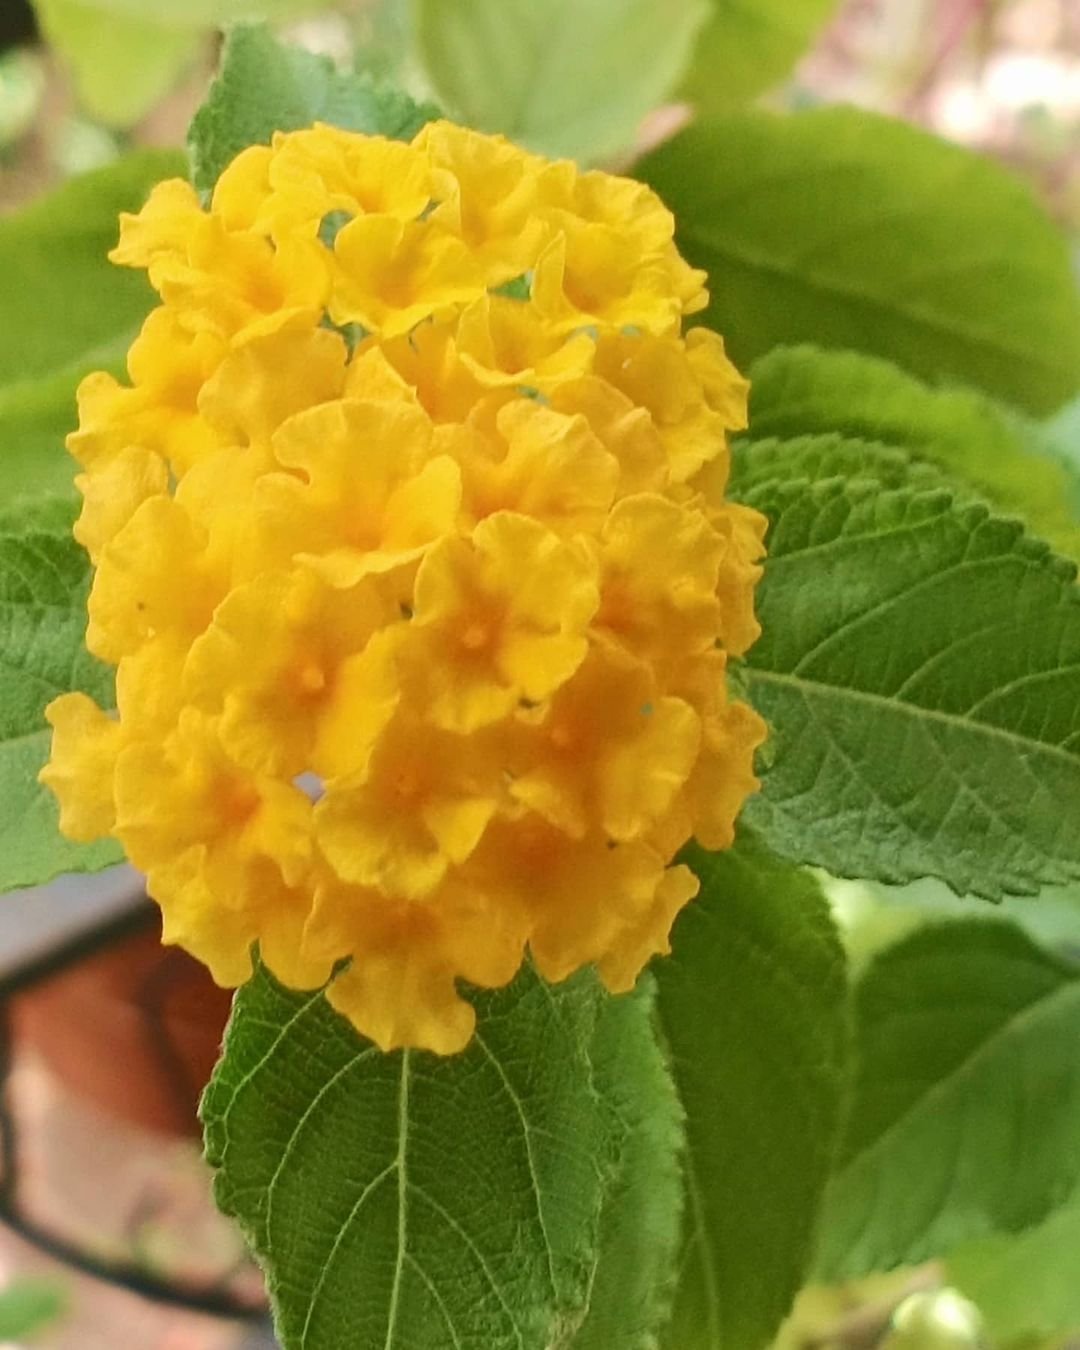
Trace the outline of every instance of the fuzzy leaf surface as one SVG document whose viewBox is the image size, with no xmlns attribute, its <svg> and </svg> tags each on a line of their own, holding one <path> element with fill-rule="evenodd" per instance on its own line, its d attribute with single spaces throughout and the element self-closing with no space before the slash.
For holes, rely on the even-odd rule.
<svg viewBox="0 0 1080 1350">
<path fill-rule="evenodd" d="M 700 320 L 724 335 L 738 364 L 747 365 L 776 346 L 808 341 L 882 356 L 927 379 L 964 381 L 1039 415 L 1054 409 L 1080 388 L 1080 299 L 1064 239 L 1023 182 L 992 161 L 895 120 L 852 108 L 833 107 L 786 115 L 756 113 L 698 122 L 643 161 L 638 170 L 674 211 L 682 250 L 692 262 L 710 273 L 713 301 Z"/>
<path fill-rule="evenodd" d="M 423 124 L 439 113 L 429 104 L 420 105 L 396 89 L 378 86 L 367 76 L 338 71 L 329 58 L 280 43 L 264 25 L 240 25 L 226 36 L 219 73 L 190 127 L 188 142 L 192 165 L 192 181 L 200 191 L 209 192 L 225 167 L 247 146 L 268 143 L 275 131 L 298 130 L 319 121 L 356 131 L 409 140 Z"/>
<path fill-rule="evenodd" d="M 1080 876 L 1080 604 L 1074 568 L 1025 535 L 1017 522 L 992 516 L 982 504 L 958 504 L 947 493 L 882 489 L 876 482 L 832 480 L 770 483 L 744 495 L 772 519 L 766 573 L 757 597 L 763 635 L 749 653 L 747 673 L 752 700 L 772 726 L 763 759 L 764 789 L 747 804 L 746 820 L 779 854 L 840 874 L 902 884 L 930 874 L 962 894 L 1027 894 Z"/>
<path fill-rule="evenodd" d="M 1043 425 L 1016 413 L 975 390 L 956 386 L 942 388 L 926 384 L 886 361 L 853 352 L 831 351 L 804 345 L 776 349 L 753 364 L 750 419 L 755 440 L 832 434 L 886 443 L 939 470 L 955 482 L 965 484 L 1006 513 L 1018 513 L 1034 531 L 1072 558 L 1080 558 L 1080 459 L 1070 463 L 1065 422 Z"/>
<path fill-rule="evenodd" d="M 591 1051 L 595 1086 L 612 1115 L 617 1143 L 617 1168 L 609 1182 L 600 1221 L 599 1258 L 592 1281 L 587 1317 L 570 1342 L 574 1350 L 656 1350 L 655 1334 L 670 1312 L 676 1258 L 681 1244 L 684 1188 L 680 1158 L 683 1146 L 683 1112 L 667 1066 L 652 1029 L 656 985 L 645 975 L 633 996 L 604 999 Z M 639 1024 L 643 1013 L 650 1024 L 647 1034 Z"/>
<path fill-rule="evenodd" d="M 848 1037 L 844 954 L 820 888 L 809 875 L 776 859 L 744 832 L 734 849 L 713 855 L 694 847 L 686 857 L 702 880 L 702 894 L 682 912 L 674 931 L 672 956 L 656 963 L 659 1021 L 686 1116 L 686 1220 L 673 1317 L 662 1341 L 665 1350 L 759 1350 L 771 1340 L 806 1274 L 824 1186 L 829 1173 L 845 1085 Z"/>
<path fill-rule="evenodd" d="M 219 1206 L 240 1220 L 268 1273 L 284 1350 L 403 1350 L 436 1345 L 534 1350 L 572 1344 L 596 1285 L 602 1208 L 628 1134 L 618 1094 L 600 1095 L 619 1062 L 627 1093 L 656 1087 L 647 999 L 620 1000 L 614 1011 L 588 975 L 552 988 L 526 969 L 508 990 L 476 997 L 478 1033 L 466 1052 L 444 1059 L 418 1052 L 381 1053 L 332 1011 L 321 995 L 288 992 L 261 969 L 237 997 L 222 1059 L 204 1099 L 202 1113 Z M 598 1036 L 604 1071 L 595 1072 L 591 1055 Z M 631 1345 L 625 1326 L 613 1328 L 615 1343 Z M 659 1106 L 671 1124 L 669 1087 Z M 667 1138 L 667 1171 L 677 1139 Z"/>
<path fill-rule="evenodd" d="M 51 698 L 71 690 L 83 690 L 109 707 L 112 700 L 112 672 L 88 655 L 83 645 L 89 572 L 86 555 L 70 536 L 70 512 L 48 510 L 19 525 L 7 516 L 0 525 L 0 760 L 0 892 L 46 881 L 63 872 L 96 870 L 120 860 L 119 850 L 111 842 L 81 846 L 62 839 L 57 829 L 58 811 L 52 794 L 35 780 L 48 755 L 51 735 L 42 711 Z"/>
<path fill-rule="evenodd" d="M 819 1264 L 824 1279 L 842 1279 L 946 1254 L 958 1244 L 997 1232 L 1016 1232 L 1037 1223 L 1069 1195 L 1080 1173 L 1080 981 L 1075 967 L 1044 951 L 1008 921 L 972 919 L 927 926 L 879 955 L 864 975 L 855 992 L 857 1071 L 854 1095 L 834 1178 L 830 1182 Z"/>
<path fill-rule="evenodd" d="M 849 483 L 872 483 L 882 488 L 895 489 L 908 487 L 926 490 L 951 488 L 953 482 L 933 464 L 914 460 L 901 448 L 876 441 L 864 440 L 835 433 L 821 433 L 790 438 L 741 439 L 733 445 L 729 494 L 737 500 L 759 497 L 769 490 L 784 491 L 785 485 L 802 480 L 817 482 L 839 477 Z"/>
</svg>

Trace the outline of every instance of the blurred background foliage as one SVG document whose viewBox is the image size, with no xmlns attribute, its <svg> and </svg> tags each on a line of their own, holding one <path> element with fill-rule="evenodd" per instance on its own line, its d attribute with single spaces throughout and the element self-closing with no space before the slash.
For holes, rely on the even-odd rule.
<svg viewBox="0 0 1080 1350">
<path fill-rule="evenodd" d="M 72 172 L 104 164 L 130 144 L 177 143 L 209 80 L 222 26 L 249 18 L 271 19 L 291 39 L 437 100 L 450 112 L 485 130 L 500 130 L 544 151 L 611 163 L 666 134 L 695 111 L 708 115 L 737 109 L 756 97 L 795 107 L 821 102 L 849 102 L 906 118 L 1013 163 L 1036 182 L 1059 219 L 1075 233 L 1080 227 L 1080 4 L 1071 0 L 650 0 L 383 0 L 183 0 L 6 0 L 0 28 L 0 208 Z M 33 43 L 35 25 L 45 44 Z"/>
<path fill-rule="evenodd" d="M 3 498 L 68 484 L 71 474 L 63 456 L 46 454 L 72 423 L 74 388 L 88 368 L 118 367 L 149 300 L 141 278 L 105 264 L 118 210 L 133 208 L 153 180 L 181 169 L 185 130 L 216 65 L 223 26 L 245 19 L 268 19 L 290 40 L 378 80 L 392 81 L 478 128 L 502 131 L 542 151 L 622 169 L 698 116 L 725 117 L 756 101 L 780 109 L 846 102 L 906 120 L 1011 165 L 1029 182 L 1080 252 L 1080 0 L 545 0 L 355 0 L 330 6 L 314 0 L 1 0 L 0 22 L 0 271 L 4 324 L 0 342 L 0 427 L 5 443 Z M 804 1292 L 778 1343 L 778 1350 L 931 1350 L 987 1344 L 1010 1350 L 1080 1346 L 1080 1198 L 1073 1197 L 1022 1236 L 969 1242 L 942 1262 Z M 922 924 L 971 912 L 937 883 L 897 889 L 828 882 L 857 969 Z M 1076 958 L 1080 941 L 1080 892 L 1073 888 L 1032 906 L 1007 901 L 1005 913 L 1038 942 Z M 30 1287 L 0 1299 L 0 1339 L 55 1312 L 52 1292 Z M 1080 456 L 1080 402 L 1074 401 L 1038 431 L 1062 462 Z M 958 393 L 948 417 L 997 419 L 999 439 L 1035 433 Z M 1043 525 L 1059 546 L 1075 526 L 1077 501 L 1071 501 L 1063 525 Z M 1029 508 L 1042 481 L 1024 475 Z M 799 336 L 768 333 L 761 349 Z M 45 310 L 53 321 L 36 327 L 31 312 Z M 13 214 L 49 189 L 55 194 Z"/>
</svg>

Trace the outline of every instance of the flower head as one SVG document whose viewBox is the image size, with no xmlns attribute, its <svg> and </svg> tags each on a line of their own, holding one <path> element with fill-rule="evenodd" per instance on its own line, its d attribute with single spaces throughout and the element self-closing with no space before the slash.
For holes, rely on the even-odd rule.
<svg viewBox="0 0 1080 1350">
<path fill-rule="evenodd" d="M 75 839 L 119 838 L 163 909 L 165 939 L 185 945 L 226 985 L 246 979 L 253 949 L 287 985 L 328 989 L 330 1002 L 380 1044 L 453 1052 L 468 1042 L 475 1018 L 458 981 L 494 988 L 510 980 L 527 954 L 554 981 L 591 962 L 612 990 L 629 989 L 697 885 L 673 855 L 694 834 L 709 848 L 729 845 L 764 729 L 755 712 L 726 694 L 726 660 L 752 643 L 764 521 L 724 499 L 728 433 L 745 425 L 746 387 L 714 334 L 682 325 L 704 302 L 703 277 L 678 256 L 670 214 L 647 186 L 528 154 L 505 140 L 437 122 L 405 144 L 317 125 L 244 151 L 222 175 L 206 209 L 183 182 L 160 184 L 139 216 L 124 217 L 114 262 L 147 270 L 161 300 L 129 353 L 127 384 L 95 374 L 80 389 L 80 428 L 70 439 L 85 503 L 76 531 L 95 565 L 87 644 L 117 669 L 117 712 L 69 694 L 50 705 L 54 756 L 42 776 L 60 799 L 62 829 Z"/>
</svg>

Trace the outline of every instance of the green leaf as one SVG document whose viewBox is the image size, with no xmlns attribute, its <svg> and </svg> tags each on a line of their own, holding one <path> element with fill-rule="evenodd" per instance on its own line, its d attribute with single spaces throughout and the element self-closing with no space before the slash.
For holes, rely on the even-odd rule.
<svg viewBox="0 0 1080 1350">
<path fill-rule="evenodd" d="M 486 1350 L 543 1350 L 568 1343 L 585 1314 L 596 1263 L 600 1210 L 619 1147 L 642 1122 L 650 1091 L 659 1093 L 662 1174 L 670 1170 L 672 1106 L 649 1047 L 648 1000 L 625 1000 L 609 1011 L 593 977 L 584 975 L 552 988 L 526 969 L 508 990 L 477 996 L 478 1033 L 465 1053 L 445 1059 L 418 1052 L 383 1054 L 330 1009 L 322 996 L 288 992 L 261 969 L 237 997 L 221 1063 L 204 1098 L 202 1113 L 219 1206 L 240 1219 L 267 1272 L 285 1350 L 391 1350 L 406 1346 L 475 1345 Z M 614 1251 L 630 1251 L 630 1235 L 622 1232 L 624 1196 L 603 1220 Z M 618 1184 L 639 1193 L 638 1161 L 628 1155 Z M 610 1315 L 613 1291 L 597 1272 L 598 1317 Z M 620 1091 L 601 1099 L 618 1063 L 625 1080 Z M 597 1036 L 601 1071 L 594 1074 L 589 1049 Z"/>
<path fill-rule="evenodd" d="M 108 0 L 34 0 L 44 36 L 72 70 L 80 102 L 92 118 L 115 127 L 127 127 L 138 121 L 171 89 L 199 49 L 199 30 L 150 14 L 111 14 Z M 183 16 L 187 6 L 171 6 L 172 16 Z"/>
<path fill-rule="evenodd" d="M 31 1337 L 61 1316 L 65 1310 L 67 1301 L 62 1291 L 50 1282 L 36 1280 L 22 1280 L 0 1291 L 0 1339 L 11 1341 Z"/>
<path fill-rule="evenodd" d="M 438 97 L 458 119 L 483 131 L 501 132 L 541 153 L 595 160 L 628 148 L 642 119 L 668 95 L 683 73 L 697 33 L 708 12 L 704 0 L 669 0 L 661 6 L 650 0 L 555 0 L 542 6 L 531 0 L 415 0 L 416 36 L 419 51 Z"/>
<path fill-rule="evenodd" d="M 736 500 L 758 497 L 765 491 L 799 480 L 821 481 L 839 477 L 850 483 L 872 483 L 882 488 L 912 487 L 926 490 L 953 487 L 952 482 L 932 464 L 915 461 L 904 450 L 880 442 L 864 440 L 835 433 L 824 433 L 791 438 L 741 439 L 733 445 L 729 493 Z"/>
<path fill-rule="evenodd" d="M 841 921 L 850 970 L 860 973 L 878 953 L 925 924 L 972 917 L 972 897 L 959 897 L 942 882 L 929 877 L 902 887 L 830 878 L 824 883 Z M 994 916 L 1011 921 L 1036 944 L 1067 959 L 1080 948 L 1080 885 L 1073 883 L 1069 886 L 1044 888 L 1036 897 L 1006 897 L 995 907 Z"/>
<path fill-rule="evenodd" d="M 1053 409 L 1080 388 L 1080 301 L 1065 242 L 1025 184 L 996 163 L 909 126 L 854 108 L 832 107 L 789 115 L 749 114 L 695 124 L 644 161 L 637 171 L 659 191 L 677 216 L 681 246 L 691 262 L 710 271 L 714 299 L 702 321 L 724 334 L 738 363 L 748 364 L 777 345 L 807 341 L 885 356 L 924 378 L 962 380 L 1039 414 Z"/>
<path fill-rule="evenodd" d="M 1074 469 L 1080 471 L 1080 397 L 1077 397 L 1058 411 L 1055 416 L 1044 425 L 1044 431 L 1061 456 L 1067 460 Z"/>
<path fill-rule="evenodd" d="M 175 28 L 202 29 L 227 26 L 246 21 L 282 22 L 328 8 L 325 0 L 186 0 L 182 6 L 174 0 L 87 0 L 104 15 L 116 19 L 143 19 Z"/>
<path fill-rule="evenodd" d="M 1077 1253 L 1080 1249 L 1080 1195 L 1074 1195 L 1040 1224 L 1014 1236 L 995 1236 L 962 1246 L 951 1254 L 946 1264 L 948 1281 L 977 1304 L 995 1344 L 1045 1337 L 1080 1328 L 1080 1284 Z"/>
<path fill-rule="evenodd" d="M 591 1050 L 597 1092 L 613 1113 L 620 1162 L 608 1188 L 600 1223 L 599 1256 L 589 1295 L 588 1315 L 571 1342 L 574 1350 L 655 1350 L 655 1333 L 670 1311 L 683 1210 L 683 1176 L 679 1161 L 683 1143 L 683 1112 L 650 1023 L 655 1001 L 655 984 L 646 975 L 633 996 L 605 999 Z"/>
<path fill-rule="evenodd" d="M 773 858 L 745 832 L 734 850 L 712 855 L 693 848 L 688 859 L 702 880 L 702 895 L 681 914 L 673 935 L 673 956 L 656 964 L 660 1023 L 686 1117 L 687 1222 L 674 1315 L 662 1345 L 674 1350 L 758 1350 L 771 1340 L 804 1278 L 822 1194 L 831 1163 L 844 1088 L 848 1038 L 844 958 L 824 897 L 813 878 Z"/>
<path fill-rule="evenodd" d="M 19 280 L 5 292 L 5 323 L 14 339 L 0 345 L 0 508 L 18 497 L 69 489 L 75 466 L 64 451 L 64 438 L 76 423 L 75 390 L 83 373 L 104 366 L 119 369 L 123 354 L 152 304 L 153 295 L 143 275 L 111 265 L 105 255 L 117 240 L 119 212 L 138 209 L 155 180 L 184 171 L 184 157 L 173 152 L 142 151 L 77 179 L 20 211 L 0 219 L 0 271 Z"/>
<path fill-rule="evenodd" d="M 107 360 L 104 347 L 95 359 L 78 363 L 57 374 L 0 387 L 0 505 L 19 499 L 55 494 L 73 496 L 73 476 L 79 468 L 65 450 L 65 438 L 77 423 L 76 392 L 83 376 L 95 370 L 104 369 L 117 376 L 124 375 L 122 353 L 129 343 L 126 338 L 114 345 L 118 356 Z"/>
<path fill-rule="evenodd" d="M 89 572 L 87 557 L 70 536 L 70 514 L 52 502 L 20 526 L 9 517 L 3 521 L 0 544 L 0 736 L 0 892 L 39 883 L 64 872 L 97 870 L 121 859 L 119 850 L 111 841 L 89 846 L 72 844 L 58 835 L 56 800 L 35 778 L 49 754 L 50 734 L 43 717 L 44 706 L 60 693 L 82 689 L 109 707 L 112 701 L 112 673 L 86 653 L 83 645 Z"/>
<path fill-rule="evenodd" d="M 771 483 L 746 498 L 772 518 L 766 574 L 757 599 L 763 634 L 750 653 L 747 674 L 752 700 L 771 725 L 763 790 L 747 804 L 746 820 L 781 855 L 824 867 L 835 874 L 900 883 L 933 874 L 960 893 L 1023 894 L 1080 876 L 1080 597 L 1074 584 L 1075 569 L 1023 534 L 1017 522 L 993 517 L 982 504 L 959 506 L 946 493 L 882 490 L 876 483 L 832 479 L 819 483 Z"/>
<path fill-rule="evenodd" d="M 429 104 L 418 105 L 404 93 L 374 84 L 368 76 L 338 71 L 328 58 L 279 43 L 265 26 L 240 26 L 226 36 L 220 72 L 192 122 L 189 137 L 193 182 L 200 191 L 209 191 L 230 161 L 249 145 L 268 143 L 274 132 L 299 129 L 320 121 L 358 131 L 407 140 L 438 112 Z"/>
<path fill-rule="evenodd" d="M 694 61 L 682 90 L 684 96 L 696 104 L 701 112 L 711 114 L 730 111 L 744 104 L 786 76 L 837 5 L 837 0 L 710 0 L 711 15 L 698 40 Z"/>
<path fill-rule="evenodd" d="M 355 67 L 375 79 L 393 82 L 412 93 L 414 82 L 426 87 L 426 82 L 421 75 L 412 32 L 413 20 L 411 0 L 371 0 L 349 17 L 353 35 Z"/>
<path fill-rule="evenodd" d="M 820 1273 L 829 1279 L 852 1277 L 945 1254 L 962 1242 L 996 1232 L 1016 1232 L 1039 1221 L 1068 1195 L 1080 1175 L 1080 982 L 1075 968 L 1048 954 L 1007 921 L 972 920 L 925 927 L 879 956 L 858 985 L 855 997 L 858 1067 L 854 1096 L 828 1199 L 820 1253 Z"/>
<path fill-rule="evenodd" d="M 119 212 L 139 210 L 152 184 L 163 178 L 185 173 L 185 161 L 176 151 L 138 151 L 105 168 L 74 179 L 20 211 L 0 219 L 0 274 L 18 278 L 18 284 L 5 290 L 5 332 L 18 338 L 0 345 L 0 385 L 54 373 L 80 360 L 89 360 L 104 348 L 112 356 L 115 340 L 132 335 L 150 307 L 154 297 L 143 274 L 112 265 L 105 256 L 117 241 Z"/>
<path fill-rule="evenodd" d="M 882 360 L 852 352 L 830 352 L 808 346 L 775 349 L 752 366 L 750 421 L 754 438 L 797 437 L 807 433 L 834 433 L 884 442 L 938 466 L 1005 511 L 1019 513 L 1044 539 L 1074 558 L 1080 555 L 1080 463 L 1070 465 L 1061 432 L 1026 419 L 973 390 L 956 387 L 937 390 Z"/>
</svg>

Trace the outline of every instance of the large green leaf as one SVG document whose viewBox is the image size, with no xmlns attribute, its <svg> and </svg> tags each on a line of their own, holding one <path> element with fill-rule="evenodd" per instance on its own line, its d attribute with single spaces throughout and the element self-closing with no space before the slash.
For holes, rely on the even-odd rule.
<svg viewBox="0 0 1080 1350">
<path fill-rule="evenodd" d="M 381 1053 L 331 1010 L 321 995 L 292 994 L 261 970 L 238 995 L 222 1058 L 201 1110 L 220 1207 L 239 1218 L 266 1268 L 284 1350 L 397 1350 L 417 1346 L 482 1346 L 486 1350 L 542 1350 L 568 1343 L 585 1314 L 595 1275 L 604 1193 L 614 1176 L 635 1188 L 646 1181 L 619 1170 L 619 1151 L 647 1116 L 654 1091 L 665 1133 L 657 1167 L 670 1175 L 674 1145 L 670 1088 L 658 1080 L 646 997 L 608 1009 L 595 981 L 587 974 L 552 988 L 526 969 L 509 990 L 477 997 L 478 1033 L 467 1051 L 445 1060 L 420 1052 Z M 631 1322 L 613 1329 L 610 1344 L 632 1346 Z M 666 1226 L 650 1201 L 652 1231 L 662 1235 Z M 610 1281 L 604 1295 L 607 1318 L 616 1312 Z M 635 1271 L 623 1269 L 623 1289 L 635 1290 Z M 633 1245 L 625 1233 L 615 1239 L 624 1255 Z M 611 1081 L 618 1064 L 623 1079 L 616 1093 Z"/>
<path fill-rule="evenodd" d="M 764 492 L 799 480 L 820 481 L 841 477 L 847 483 L 872 483 L 881 488 L 943 489 L 955 486 L 934 464 L 914 460 L 907 452 L 895 446 L 836 433 L 820 433 L 791 438 L 741 439 L 733 445 L 729 493 L 736 500 L 761 497 Z"/>
<path fill-rule="evenodd" d="M 501 132 L 543 153 L 593 160 L 628 148 L 644 115 L 662 102 L 683 73 L 696 35 L 708 11 L 704 0 L 590 0 L 553 0 L 545 5 L 529 0 L 415 0 L 416 39 L 435 92 L 454 116 L 481 130 Z"/>
<path fill-rule="evenodd" d="M 777 345 L 807 341 L 882 355 L 928 379 L 961 379 L 1040 414 L 1057 406 L 1080 387 L 1080 298 L 1064 241 L 1025 185 L 996 163 L 897 121 L 838 106 L 790 115 L 749 114 L 697 123 L 644 161 L 639 170 L 675 211 L 682 248 L 692 262 L 710 271 L 713 301 L 703 320 L 728 337 L 734 358 L 745 365 Z"/>
<path fill-rule="evenodd" d="M 220 72 L 192 122 L 189 137 L 193 181 L 200 190 L 209 191 L 226 165 L 247 146 L 269 142 L 274 132 L 294 130 L 321 121 L 354 130 L 407 140 L 438 111 L 430 105 L 419 105 L 399 91 L 378 86 L 367 76 L 338 71 L 328 58 L 278 42 L 265 26 L 238 26 L 226 38 Z"/>
<path fill-rule="evenodd" d="M 1080 558 L 1080 456 L 1070 465 L 1063 431 L 1028 420 L 974 390 L 959 387 L 933 388 L 883 360 L 852 352 L 826 351 L 806 345 L 776 349 L 756 362 L 752 369 L 750 420 L 754 438 L 794 438 L 809 434 L 835 434 L 881 441 L 939 466 L 955 479 L 964 481 L 1006 512 L 1017 512 L 1044 538 L 1071 556 Z"/>
<path fill-rule="evenodd" d="M 925 927 L 879 956 L 861 980 L 855 997 L 858 1067 L 855 1091 L 836 1172 L 830 1184 L 820 1256 L 820 1272 L 831 1279 L 854 1276 L 944 1254 L 961 1242 L 995 1232 L 1016 1232 L 1039 1221 L 1068 1195 L 1080 1174 L 1080 984 L 1076 969 L 1040 949 L 1016 927 L 1000 920 L 967 920 Z"/>
<path fill-rule="evenodd" d="M 820 889 L 808 875 L 775 859 L 744 833 L 736 849 L 711 855 L 694 848 L 688 859 L 702 879 L 702 895 L 680 915 L 673 937 L 673 955 L 654 967 L 659 987 L 659 1018 L 686 1117 L 687 1222 L 674 1313 L 663 1344 L 673 1350 L 758 1350 L 771 1339 L 803 1280 L 833 1150 L 845 1084 L 847 1021 L 844 957 Z"/>
<path fill-rule="evenodd" d="M 19 282 L 4 289 L 4 324 L 9 340 L 0 345 L 0 385 L 56 372 L 78 360 L 89 359 L 101 348 L 109 349 L 119 335 L 133 334 L 154 299 L 143 274 L 109 264 L 106 255 L 117 241 L 119 212 L 138 210 L 154 181 L 184 173 L 184 157 L 173 151 L 138 151 L 105 168 L 74 179 L 20 211 L 0 219 L 0 274 Z"/>
<path fill-rule="evenodd" d="M 770 555 L 757 606 L 764 633 L 750 653 L 748 674 L 752 700 L 771 724 L 763 791 L 748 803 L 746 818 L 784 856 L 825 867 L 836 874 L 900 883 L 933 874 L 961 893 L 1024 894 L 1080 876 L 1080 602 L 1073 568 L 1024 535 L 1017 522 L 994 517 L 980 504 L 957 505 L 947 493 L 882 489 L 876 482 L 833 480 L 766 483 L 744 495 L 771 516 Z"/>
<path fill-rule="evenodd" d="M 655 1333 L 670 1309 L 683 1212 L 683 1176 L 679 1161 L 683 1143 L 683 1112 L 654 1034 L 642 1028 L 642 1013 L 651 1018 L 656 990 L 652 980 L 644 976 L 634 997 L 604 999 L 591 1051 L 595 1088 L 614 1115 L 619 1160 L 606 1194 L 599 1231 L 599 1259 L 589 1293 L 588 1314 L 572 1341 L 573 1350 L 655 1350 Z"/>
<path fill-rule="evenodd" d="M 142 14 L 111 13 L 108 0 L 34 0 L 44 35 L 72 71 L 81 104 L 92 117 L 112 126 L 125 127 L 139 120 L 170 89 L 197 52 L 200 39 L 198 30 Z M 173 5 L 173 16 L 185 16 L 187 5 Z"/>
<path fill-rule="evenodd" d="M 123 352 L 129 344 L 125 338 L 113 345 L 114 357 L 106 360 L 106 349 L 102 348 L 94 359 L 76 363 L 57 374 L 0 386 L 0 507 L 19 499 L 56 494 L 73 495 L 72 481 L 78 466 L 64 450 L 66 435 L 77 425 L 76 392 L 83 376 L 94 370 L 105 369 L 118 377 L 124 374 Z"/>
<path fill-rule="evenodd" d="M 0 892 L 42 882 L 63 872 L 94 870 L 120 860 L 114 844 L 74 845 L 58 835 L 56 801 L 35 778 L 48 756 L 50 734 L 43 718 L 43 707 L 56 695 L 74 689 L 84 690 L 108 706 L 112 697 L 112 673 L 88 655 L 83 646 L 89 568 L 85 554 L 70 537 L 70 515 L 57 510 L 40 514 L 21 527 L 6 517 L 0 529 L 0 711 Z"/>
<path fill-rule="evenodd" d="M 1080 1330 L 1080 1195 L 1074 1195 L 1040 1224 L 1014 1236 L 995 1236 L 965 1245 L 952 1253 L 946 1264 L 949 1282 L 976 1302 L 986 1322 L 987 1330 L 998 1345 L 1049 1337 L 1057 1333 Z"/>
<path fill-rule="evenodd" d="M 784 77 L 808 47 L 815 34 L 838 4 L 836 0 L 710 0 L 710 17 L 699 38 L 693 63 L 683 88 L 684 96 L 692 100 L 703 113 L 725 112 L 743 105 Z"/>
<path fill-rule="evenodd" d="M 76 423 L 74 391 L 82 374 L 103 364 L 116 368 L 154 298 L 143 276 L 111 265 L 105 256 L 117 239 L 119 212 L 138 209 L 152 184 L 162 177 L 184 172 L 184 157 L 174 152 L 144 151 L 128 156 L 109 167 L 78 178 L 26 208 L 0 220 L 0 272 L 19 281 L 4 290 L 4 321 L 9 340 L 0 345 L 0 506 L 20 496 L 69 488 L 74 466 L 62 447 L 65 435 Z"/>
</svg>

